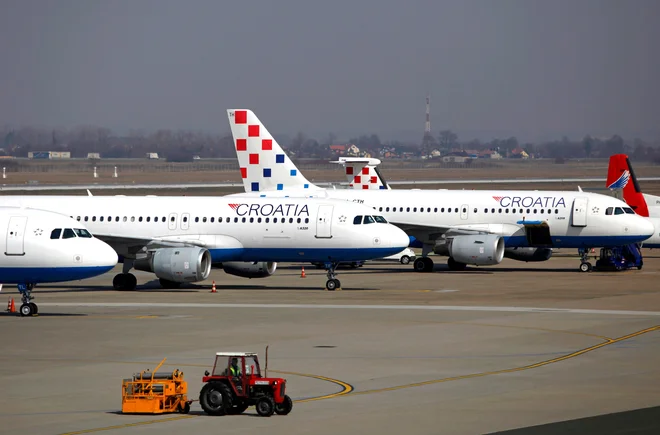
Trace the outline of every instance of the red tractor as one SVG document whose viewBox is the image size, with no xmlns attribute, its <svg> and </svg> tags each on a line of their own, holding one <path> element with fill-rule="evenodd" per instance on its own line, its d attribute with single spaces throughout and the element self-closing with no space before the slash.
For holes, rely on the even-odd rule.
<svg viewBox="0 0 660 435">
<path fill-rule="evenodd" d="M 292 399 L 285 394 L 286 380 L 281 378 L 262 378 L 257 353 L 241 353 L 219 352 L 216 356 L 214 365 L 211 375 L 207 370 L 202 380 L 205 384 L 201 390 L 199 400 L 201 406 L 208 415 L 230 415 L 241 414 L 250 406 L 254 405 L 258 415 L 268 417 L 274 414 L 286 415 L 292 410 L 293 404 Z"/>
</svg>

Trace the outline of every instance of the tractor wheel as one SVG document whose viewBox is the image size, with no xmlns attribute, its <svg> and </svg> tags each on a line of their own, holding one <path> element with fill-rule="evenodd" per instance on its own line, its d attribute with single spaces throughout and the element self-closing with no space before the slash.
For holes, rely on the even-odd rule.
<svg viewBox="0 0 660 435">
<path fill-rule="evenodd" d="M 183 414 L 187 414 L 190 412 L 190 408 L 191 408 L 190 402 L 186 402 L 180 407 L 179 412 Z"/>
<path fill-rule="evenodd" d="M 292 409 L 293 405 L 293 402 L 291 398 L 287 395 L 285 395 L 284 400 L 281 404 L 275 404 L 275 412 L 279 415 L 286 415 L 290 413 Z"/>
<path fill-rule="evenodd" d="M 267 396 L 262 396 L 256 404 L 256 409 L 258 414 L 263 417 L 269 417 L 274 414 L 275 409 L 275 405 L 274 401 L 271 397 Z"/>
<path fill-rule="evenodd" d="M 237 415 L 241 414 L 246 411 L 249 406 L 249 405 L 244 402 L 239 402 L 233 406 L 228 410 L 228 414 L 233 415 Z"/>
<path fill-rule="evenodd" d="M 227 414 L 227 410 L 232 407 L 232 396 L 228 387 L 221 383 L 207 383 L 201 390 L 199 399 L 201 407 L 207 414 L 219 416 Z"/>
</svg>

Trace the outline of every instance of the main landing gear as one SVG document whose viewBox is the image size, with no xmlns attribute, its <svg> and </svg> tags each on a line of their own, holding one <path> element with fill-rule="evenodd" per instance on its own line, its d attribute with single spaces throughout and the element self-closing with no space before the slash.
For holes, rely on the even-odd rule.
<svg viewBox="0 0 660 435">
<path fill-rule="evenodd" d="M 137 279 L 133 274 L 129 272 L 133 266 L 133 260 L 129 260 L 125 259 L 123 265 L 123 273 L 117 274 L 113 279 L 113 288 L 116 290 L 135 290 L 137 283 Z"/>
<path fill-rule="evenodd" d="M 338 288 L 341 288 L 341 283 L 336 277 L 335 270 L 338 264 L 339 263 L 325 263 L 325 267 L 327 271 L 328 280 L 326 283 L 326 290 L 333 291 Z"/>
<path fill-rule="evenodd" d="M 428 257 L 420 257 L 415 260 L 413 264 L 413 267 L 416 272 L 429 272 L 433 271 L 434 265 L 434 263 L 432 259 Z"/>
<path fill-rule="evenodd" d="M 26 284 L 18 284 L 18 290 L 21 294 L 22 304 L 19 309 L 20 315 L 24 317 L 27 316 L 38 315 L 38 308 L 36 304 L 30 301 L 35 298 L 31 294 L 34 285 L 30 283 Z"/>
<path fill-rule="evenodd" d="M 593 270 L 593 267 L 591 263 L 587 261 L 589 256 L 590 248 L 586 249 L 579 249 L 580 259 L 581 257 L 581 263 L 578 269 L 582 272 L 589 272 Z"/>
</svg>

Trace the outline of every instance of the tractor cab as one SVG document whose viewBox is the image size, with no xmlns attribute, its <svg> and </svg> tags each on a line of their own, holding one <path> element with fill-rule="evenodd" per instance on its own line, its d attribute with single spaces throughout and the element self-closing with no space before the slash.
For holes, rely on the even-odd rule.
<svg viewBox="0 0 660 435">
<path fill-rule="evenodd" d="M 246 390 L 249 383 L 249 379 L 253 377 L 260 378 L 261 374 L 257 353 L 223 352 L 217 352 L 212 373 L 212 377 L 227 377 L 236 391 L 237 395 L 242 396 Z"/>
</svg>

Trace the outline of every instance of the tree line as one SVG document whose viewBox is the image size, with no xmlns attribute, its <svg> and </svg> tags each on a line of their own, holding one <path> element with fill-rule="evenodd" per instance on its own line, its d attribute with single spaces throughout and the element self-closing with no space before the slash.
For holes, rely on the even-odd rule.
<svg viewBox="0 0 660 435">
<path fill-rule="evenodd" d="M 292 137 L 276 137 L 279 143 L 295 158 L 331 159 L 338 154 L 329 145 L 342 144 L 354 144 L 363 152 L 381 158 L 386 152 L 396 156 L 404 155 L 427 156 L 436 149 L 444 154 L 454 151 L 466 150 L 473 151 L 493 150 L 505 157 L 513 156 L 515 150 L 523 150 L 532 157 L 553 159 L 606 158 L 615 153 L 626 153 L 636 160 L 643 160 L 660 164 L 659 143 L 644 140 L 639 138 L 625 139 L 618 135 L 605 138 L 586 136 L 580 140 L 571 140 L 566 137 L 557 140 L 538 143 L 519 143 L 516 137 L 496 138 L 489 141 L 472 140 L 462 141 L 452 130 L 442 130 L 436 136 L 426 137 L 418 142 L 382 141 L 377 134 L 367 134 L 352 138 L 345 142 L 338 142 L 337 136 L 331 133 L 321 138 L 312 138 L 301 132 Z M 99 153 L 102 158 L 144 158 L 147 153 L 156 153 L 170 161 L 191 161 L 195 155 L 201 158 L 235 158 L 233 139 L 230 134 L 213 134 L 184 130 L 160 130 L 150 133 L 134 130 L 120 136 L 115 134 L 108 128 L 92 126 L 82 126 L 70 129 L 48 129 L 28 126 L 19 128 L 4 127 L 0 129 L 0 136 L 3 140 L 1 155 L 27 157 L 30 151 L 69 151 L 74 158 L 85 158 L 90 153 Z"/>
</svg>

